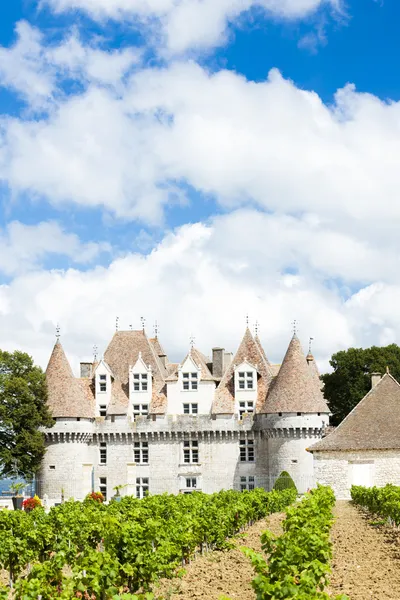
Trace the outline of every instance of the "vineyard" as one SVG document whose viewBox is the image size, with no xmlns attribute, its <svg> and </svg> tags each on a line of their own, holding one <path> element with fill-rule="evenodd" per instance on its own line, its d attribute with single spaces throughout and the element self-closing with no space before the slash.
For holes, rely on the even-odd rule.
<svg viewBox="0 0 400 600">
<path fill-rule="evenodd" d="M 47 515 L 41 507 L 28 512 L 18 511 L 0 511 L 0 568 L 8 573 L 9 583 L 0 589 L 0 598 L 9 598 L 11 587 L 14 600 L 43 600 L 81 598 L 88 600 L 128 600 L 153 598 L 150 592 L 153 583 L 160 577 L 172 577 L 197 554 L 229 546 L 229 538 L 245 527 L 269 514 L 281 511 L 295 500 L 296 492 L 292 490 L 267 492 L 258 489 L 244 492 L 224 491 L 211 495 L 202 494 L 150 496 L 141 500 L 126 496 L 119 502 L 112 502 L 107 506 L 89 498 L 82 503 L 70 501 L 51 509 Z"/>
<path fill-rule="evenodd" d="M 389 520 L 396 526 L 400 526 L 400 487 L 389 484 L 382 488 L 373 487 L 367 488 L 360 486 L 352 486 L 351 491 L 351 496 L 354 503 L 367 509 L 372 513 Z"/>
</svg>

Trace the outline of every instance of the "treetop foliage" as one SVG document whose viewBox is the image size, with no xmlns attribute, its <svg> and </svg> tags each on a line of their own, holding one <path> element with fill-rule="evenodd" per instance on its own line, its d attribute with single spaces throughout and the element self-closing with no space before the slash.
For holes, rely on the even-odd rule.
<svg viewBox="0 0 400 600">
<path fill-rule="evenodd" d="M 324 384 L 324 395 L 332 412 L 332 425 L 338 425 L 366 394 L 371 388 L 371 373 L 385 373 L 387 366 L 394 378 L 400 381 L 400 347 L 394 344 L 384 347 L 373 346 L 369 348 L 350 348 L 345 351 L 340 351 L 332 355 L 330 363 L 333 369 L 332 373 L 324 374 L 321 378 Z"/>
<path fill-rule="evenodd" d="M 12 353 L 0 350 L 0 476 L 10 476 L 31 478 L 38 469 L 45 452 L 44 435 L 37 429 L 41 426 L 51 427 L 53 423 L 47 404 L 47 391 L 45 379 L 45 375 L 40 367 L 34 365 L 33 360 L 28 354 L 18 351 Z"/>
</svg>

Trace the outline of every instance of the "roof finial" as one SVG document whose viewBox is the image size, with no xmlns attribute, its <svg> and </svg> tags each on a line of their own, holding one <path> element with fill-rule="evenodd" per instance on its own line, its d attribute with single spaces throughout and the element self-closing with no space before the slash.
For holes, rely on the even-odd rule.
<svg viewBox="0 0 400 600">
<path fill-rule="evenodd" d="M 93 347 L 93 356 L 94 362 L 97 362 L 98 352 L 98 348 L 96 344 Z"/>
<path fill-rule="evenodd" d="M 118 332 L 119 328 L 119 318 L 117 315 L 116 320 L 116 332 Z"/>
<path fill-rule="evenodd" d="M 59 323 L 57 323 L 56 330 L 56 337 L 57 341 L 59 341 L 60 335 L 60 327 Z"/>
<path fill-rule="evenodd" d="M 293 330 L 294 335 L 298 334 L 297 333 L 297 331 L 298 323 L 296 319 L 292 322 Z"/>
<path fill-rule="evenodd" d="M 256 336 L 258 335 L 259 329 L 259 323 L 256 319 L 256 321 L 254 325 L 254 331 Z"/>
<path fill-rule="evenodd" d="M 247 312 L 246 314 L 246 318 L 245 316 L 246 320 L 246 325 L 248 328 L 249 322 L 249 316 Z"/>
<path fill-rule="evenodd" d="M 157 323 L 157 319 L 154 324 L 154 328 L 155 338 L 158 338 L 159 326 L 158 321 Z"/>
<path fill-rule="evenodd" d="M 314 339 L 315 338 L 311 337 L 309 339 L 309 343 L 308 354 L 312 354 L 312 343 Z"/>
<path fill-rule="evenodd" d="M 140 317 L 140 319 L 142 327 L 142 331 L 145 332 L 146 319 L 144 317 Z"/>
<path fill-rule="evenodd" d="M 133 325 L 131 324 L 130 323 L 129 327 L 132 332 L 133 330 Z"/>
<path fill-rule="evenodd" d="M 190 345 L 191 349 L 193 349 L 195 344 L 195 338 L 192 334 L 190 337 Z"/>
<path fill-rule="evenodd" d="M 386 373 L 389 374 L 390 373 L 389 368 L 389 366 L 386 366 Z"/>
</svg>

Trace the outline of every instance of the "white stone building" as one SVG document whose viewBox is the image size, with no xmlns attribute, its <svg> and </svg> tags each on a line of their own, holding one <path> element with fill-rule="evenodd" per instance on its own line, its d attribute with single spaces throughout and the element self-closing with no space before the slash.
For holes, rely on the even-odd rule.
<svg viewBox="0 0 400 600">
<path fill-rule="evenodd" d="M 372 375 L 372 388 L 334 431 L 308 449 L 314 455 L 314 470 L 316 482 L 333 487 L 337 499 L 349 499 L 351 485 L 376 486 L 381 487 L 388 483 L 400 485 L 400 384 L 387 372 L 383 377 L 378 374 Z"/>
<path fill-rule="evenodd" d="M 283 469 L 291 474 L 301 492 L 313 485 L 313 457 L 305 448 L 322 438 L 329 419 L 329 410 L 322 396 L 316 365 L 311 354 L 305 357 L 297 336 L 293 336 L 281 366 L 270 364 L 257 336 L 253 337 L 248 328 L 234 357 L 221 348 L 213 348 L 211 361 L 194 347 L 180 364 L 170 363 L 157 338 L 149 339 L 143 331 L 119 331 L 115 333 L 101 360 L 95 363 L 81 363 L 81 378 L 74 377 L 60 341 L 55 344 L 46 372 L 50 408 L 55 419 L 55 427 L 45 430 L 47 450 L 38 479 L 38 492 L 49 497 L 51 503 L 60 502 L 61 496 L 81 499 L 92 490 L 100 490 L 110 498 L 116 485 L 125 485 L 122 493 L 142 496 L 147 493 L 181 493 L 199 489 L 209 493 L 223 489 L 250 489 L 258 485 L 269 490 Z"/>
</svg>

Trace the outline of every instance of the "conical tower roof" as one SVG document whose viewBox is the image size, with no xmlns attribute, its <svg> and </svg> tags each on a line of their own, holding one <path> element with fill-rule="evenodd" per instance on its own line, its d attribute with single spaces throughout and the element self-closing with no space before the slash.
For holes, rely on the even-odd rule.
<svg viewBox="0 0 400 600">
<path fill-rule="evenodd" d="M 247 327 L 240 345 L 229 367 L 225 372 L 221 381 L 217 388 L 212 410 L 213 414 L 233 414 L 235 409 L 234 386 L 234 371 L 235 367 L 246 361 L 256 367 L 259 377 L 257 383 L 257 393 L 256 412 L 263 412 L 263 408 L 269 385 L 273 378 L 271 370 L 266 358 L 260 348 L 262 344 L 258 344 L 253 337 L 248 327 Z"/>
<path fill-rule="evenodd" d="M 324 399 L 319 385 L 308 364 L 299 340 L 295 334 L 290 343 L 276 379 L 267 397 L 265 411 L 267 413 L 295 413 L 299 412 L 306 413 L 330 413 L 329 409 Z"/>
<path fill-rule="evenodd" d="M 60 341 L 57 340 L 52 352 L 46 371 L 46 379 L 48 391 L 48 405 L 54 418 L 70 417 L 77 418 L 94 418 L 94 405 L 89 399 L 82 388 L 78 379 L 74 377 L 73 373 Z"/>
</svg>

